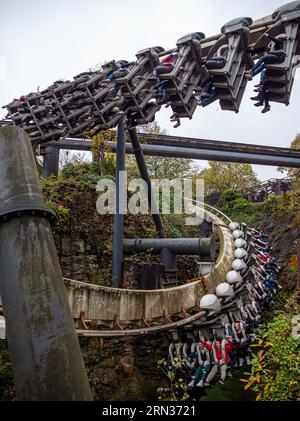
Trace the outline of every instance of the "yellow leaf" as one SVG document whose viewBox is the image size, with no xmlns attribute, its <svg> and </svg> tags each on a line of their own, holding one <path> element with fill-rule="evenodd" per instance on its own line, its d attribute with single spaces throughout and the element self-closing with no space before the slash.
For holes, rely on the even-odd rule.
<svg viewBox="0 0 300 421">
<path fill-rule="evenodd" d="M 256 401 L 262 400 L 261 399 L 261 394 L 260 394 L 256 397 Z"/>
<path fill-rule="evenodd" d="M 252 385 L 252 382 L 247 382 L 249 383 L 244 386 L 244 390 L 245 390 L 249 389 Z"/>
</svg>

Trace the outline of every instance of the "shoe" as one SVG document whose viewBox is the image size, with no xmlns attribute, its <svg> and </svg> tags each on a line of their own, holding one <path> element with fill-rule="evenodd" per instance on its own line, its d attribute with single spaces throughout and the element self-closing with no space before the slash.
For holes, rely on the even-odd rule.
<svg viewBox="0 0 300 421">
<path fill-rule="evenodd" d="M 224 382 L 221 378 L 218 383 L 222 385 L 224 385 Z"/>
<path fill-rule="evenodd" d="M 248 356 L 245 358 L 246 362 L 246 363 L 248 366 L 251 365 L 251 361 L 249 356 Z"/>
<path fill-rule="evenodd" d="M 263 110 L 260 112 L 264 113 L 268 112 L 272 109 L 271 108 L 270 106 L 265 106 Z"/>
<path fill-rule="evenodd" d="M 203 380 L 201 380 L 195 385 L 198 387 L 203 387 L 203 382 L 204 384 Z"/>
<path fill-rule="evenodd" d="M 243 367 L 244 361 L 243 357 L 242 359 L 241 357 L 239 360 L 239 367 Z"/>
<path fill-rule="evenodd" d="M 236 361 L 233 363 L 233 367 L 236 368 L 237 366 L 237 362 Z"/>
<path fill-rule="evenodd" d="M 254 106 L 259 107 L 263 106 L 264 105 L 262 101 L 259 102 L 255 104 L 254 105 Z"/>
<path fill-rule="evenodd" d="M 260 101 L 261 100 L 261 96 L 259 95 L 258 95 L 254 97 L 249 98 L 252 100 L 255 101 Z"/>
<path fill-rule="evenodd" d="M 203 385 L 205 386 L 203 387 L 209 387 L 210 385 L 211 384 L 207 381 L 205 381 Z"/>
<path fill-rule="evenodd" d="M 188 388 L 189 387 L 191 388 L 195 386 L 194 380 L 193 380 L 188 384 Z"/>
<path fill-rule="evenodd" d="M 258 89 L 254 89 L 254 93 L 255 92 L 257 93 L 262 92 L 262 88 L 256 88 Z"/>
<path fill-rule="evenodd" d="M 263 86 L 264 85 L 260 83 L 256 85 L 253 86 L 256 88 L 262 88 Z"/>
<path fill-rule="evenodd" d="M 227 376 L 228 378 L 232 378 L 233 377 L 231 371 L 227 371 Z"/>
<path fill-rule="evenodd" d="M 172 127 L 177 128 L 181 125 L 180 121 L 179 121 Z"/>
</svg>

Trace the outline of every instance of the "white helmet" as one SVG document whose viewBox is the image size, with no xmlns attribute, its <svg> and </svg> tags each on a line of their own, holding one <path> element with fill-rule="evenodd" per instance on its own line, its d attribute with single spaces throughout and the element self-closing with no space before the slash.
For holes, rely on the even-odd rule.
<svg viewBox="0 0 300 421">
<path fill-rule="evenodd" d="M 235 240 L 235 244 L 234 242 L 236 248 L 240 248 L 248 246 L 247 245 L 247 244 L 245 240 L 241 238 L 239 238 Z"/>
<path fill-rule="evenodd" d="M 233 271 L 228 272 L 226 276 L 226 279 L 229 284 L 233 284 L 241 282 L 243 279 L 239 272 L 233 270 Z"/>
<path fill-rule="evenodd" d="M 236 239 L 242 238 L 243 236 L 243 232 L 240 230 L 237 230 L 233 231 L 233 237 Z"/>
<path fill-rule="evenodd" d="M 204 296 L 203 296 L 200 301 L 200 307 L 201 309 L 209 312 L 213 312 L 220 311 L 221 307 L 221 305 L 220 301 L 216 295 L 212 294 L 208 294 Z"/>
<path fill-rule="evenodd" d="M 235 251 L 235 257 L 238 259 L 246 258 L 245 259 L 249 256 L 248 255 L 247 251 L 243 248 L 237 248 Z"/>
<path fill-rule="evenodd" d="M 237 230 L 239 228 L 239 224 L 235 222 L 231 222 L 229 225 L 230 230 L 233 231 Z"/>
<path fill-rule="evenodd" d="M 246 268 L 247 266 L 244 261 L 240 259 L 237 259 L 233 261 L 232 265 L 232 269 L 236 271 L 240 271 Z"/>
<path fill-rule="evenodd" d="M 224 282 L 224 283 L 219 284 L 216 289 L 216 294 L 219 298 L 226 297 L 233 297 L 234 295 L 234 291 L 232 287 L 228 283 Z"/>
</svg>

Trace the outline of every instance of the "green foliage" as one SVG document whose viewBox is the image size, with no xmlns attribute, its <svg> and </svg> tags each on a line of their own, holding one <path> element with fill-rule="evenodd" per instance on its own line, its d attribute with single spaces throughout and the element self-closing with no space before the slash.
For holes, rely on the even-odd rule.
<svg viewBox="0 0 300 421">
<path fill-rule="evenodd" d="M 227 189 L 242 191 L 254 186 L 258 183 L 258 179 L 250 164 L 244 164 L 209 161 L 209 167 L 204 169 L 199 173 L 199 177 L 204 178 L 205 188 L 205 194 L 218 193 L 222 193 Z"/>
<path fill-rule="evenodd" d="M 256 400 L 273 401 L 291 401 L 300 399 L 300 385 L 299 381 L 300 371 L 300 340 L 292 337 L 292 316 L 300 309 L 293 308 L 293 310 L 288 312 L 280 311 L 267 325 L 260 329 L 258 336 L 258 341 L 253 347 L 259 350 L 258 351 L 252 362 L 252 369 L 247 380 L 241 380 L 245 382 L 245 389 L 252 389 L 257 395 Z"/>
<path fill-rule="evenodd" d="M 67 163 L 63 168 L 61 172 L 61 178 L 64 180 L 68 180 L 70 179 L 75 180 L 79 180 L 94 184 L 96 184 L 102 176 L 114 176 L 115 172 L 114 160 L 109 156 L 101 162 L 86 163 L 82 163 L 78 165 L 71 163 Z"/>
<path fill-rule="evenodd" d="M 229 190 L 225 190 L 222 194 L 219 201 L 219 205 L 222 207 L 231 207 L 232 203 L 232 202 L 241 197 L 241 194 L 235 190 L 231 189 L 227 189 Z"/>
<path fill-rule="evenodd" d="M 239 192 L 233 189 L 227 189 L 222 195 L 219 202 L 219 205 L 223 213 L 227 215 L 235 221 L 240 222 L 244 222 L 250 224 L 263 217 L 266 209 L 266 202 L 260 202 L 256 203 L 250 202 L 247 199 L 243 198 Z"/>
<path fill-rule="evenodd" d="M 157 362 L 157 366 L 167 378 L 169 383 L 168 387 L 161 387 L 157 389 L 158 398 L 159 400 L 174 401 L 184 401 L 189 399 L 188 387 L 185 380 L 175 372 L 171 365 L 164 359 L 162 359 Z M 176 361 L 176 357 L 174 360 Z"/>
</svg>

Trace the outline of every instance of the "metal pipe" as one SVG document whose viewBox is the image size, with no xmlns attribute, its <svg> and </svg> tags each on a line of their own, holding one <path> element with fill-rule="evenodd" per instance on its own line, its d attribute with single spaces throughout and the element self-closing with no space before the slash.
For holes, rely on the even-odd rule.
<svg viewBox="0 0 300 421">
<path fill-rule="evenodd" d="M 140 253 L 150 251 L 153 253 L 158 254 L 165 248 L 176 255 L 200 255 L 211 256 L 214 261 L 216 247 L 214 238 L 170 238 L 158 239 L 154 238 L 152 239 L 124 239 L 124 253 Z"/>
<path fill-rule="evenodd" d="M 0 291 L 6 323 L 7 335 L 18 400 L 93 400 L 66 294 L 58 258 L 48 217 L 51 213 L 44 204 L 33 153 L 29 138 L 22 129 L 10 126 L 0 129 Z"/>
<path fill-rule="evenodd" d="M 161 156 L 166 157 L 189 158 L 193 159 L 229 162 L 235 162 L 255 164 L 270 166 L 280 166 L 292 168 L 300 168 L 300 155 L 299 151 L 294 150 L 287 148 L 282 148 L 262 146 L 256 145 L 252 148 L 252 145 L 229 142 L 209 141 L 211 146 L 203 144 L 201 147 L 201 139 L 193 139 L 199 141 L 199 145 L 192 147 L 189 146 L 183 147 L 179 145 L 175 147 L 171 146 L 149 145 L 141 144 L 141 148 L 145 156 Z M 92 146 L 92 141 L 84 140 L 63 140 L 56 142 L 50 144 L 63 149 L 86 150 L 91 150 Z M 106 142 L 105 146 L 115 151 L 116 149 L 116 142 Z M 131 144 L 126 143 L 126 153 L 131 154 L 133 153 Z M 216 143 L 221 143 L 224 145 L 218 145 L 216 150 Z"/>
<path fill-rule="evenodd" d="M 125 146 L 126 142 L 125 127 L 125 123 L 122 118 L 118 124 L 116 151 L 117 156 L 116 161 L 116 205 L 114 217 L 113 251 L 112 270 L 112 287 L 117 288 L 121 287 L 122 275 L 123 246 L 123 228 L 124 222 L 123 207 L 125 196 L 125 182 L 124 178 L 125 164 Z"/>
<path fill-rule="evenodd" d="M 165 237 L 164 230 L 162 222 L 153 193 L 151 182 L 148 172 L 140 142 L 135 127 L 128 130 L 132 146 L 132 151 L 135 156 L 141 177 L 146 183 L 148 187 L 148 203 L 151 210 L 153 221 L 155 225 L 158 236 L 161 238 Z"/>
<path fill-rule="evenodd" d="M 43 177 L 48 178 L 52 176 L 56 176 L 58 175 L 59 167 L 59 149 L 51 146 L 46 146 L 45 148 L 43 164 L 43 168 L 42 173 Z"/>
</svg>

